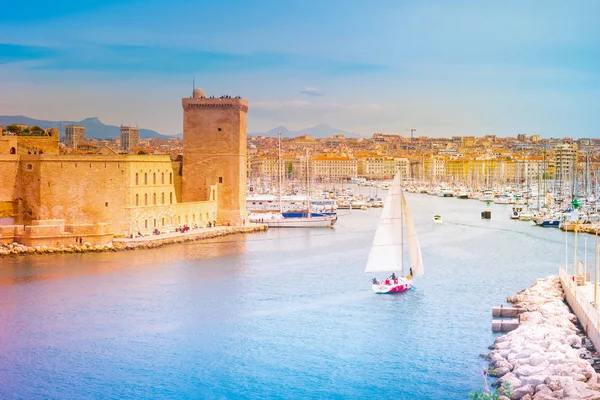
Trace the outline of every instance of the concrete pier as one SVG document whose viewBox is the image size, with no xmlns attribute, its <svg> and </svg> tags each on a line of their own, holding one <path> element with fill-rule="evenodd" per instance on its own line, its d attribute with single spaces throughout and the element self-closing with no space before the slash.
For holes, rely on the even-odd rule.
<svg viewBox="0 0 600 400">
<path fill-rule="evenodd" d="M 508 319 L 492 319 L 492 332 L 508 332 L 517 329 L 519 326 L 519 318 L 512 318 Z"/>
<path fill-rule="evenodd" d="M 563 289 L 565 294 L 565 298 L 567 302 L 580 322 L 586 333 L 594 345 L 596 349 L 600 349 L 600 329 L 598 324 L 600 319 L 599 317 L 600 313 L 594 306 L 594 284 L 587 281 L 583 276 L 574 277 L 573 275 L 567 275 L 566 271 L 561 266 L 559 275 Z M 600 301 L 600 288 L 598 288 L 598 298 Z"/>
</svg>

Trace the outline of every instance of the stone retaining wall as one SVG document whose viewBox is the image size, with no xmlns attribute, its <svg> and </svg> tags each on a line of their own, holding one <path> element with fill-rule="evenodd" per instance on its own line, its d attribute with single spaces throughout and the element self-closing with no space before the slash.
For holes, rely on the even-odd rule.
<svg viewBox="0 0 600 400">
<path fill-rule="evenodd" d="M 96 245 L 86 242 L 79 246 L 70 244 L 56 247 L 40 246 L 28 246 L 16 243 L 5 245 L 0 245 L 0 256 L 31 254 L 79 253 L 128 250 L 145 249 L 160 247 L 166 245 L 194 241 L 235 234 L 263 231 L 267 229 L 266 225 L 251 225 L 253 226 L 235 227 L 217 227 L 204 230 L 200 232 L 191 232 L 174 235 L 170 235 L 165 237 L 156 236 L 134 239 L 115 239 L 110 243 L 103 245 Z"/>
</svg>

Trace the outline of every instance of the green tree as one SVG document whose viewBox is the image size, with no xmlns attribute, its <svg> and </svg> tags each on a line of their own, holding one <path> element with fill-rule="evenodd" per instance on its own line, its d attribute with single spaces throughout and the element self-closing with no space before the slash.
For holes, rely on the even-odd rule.
<svg viewBox="0 0 600 400">
<path fill-rule="evenodd" d="M 6 126 L 6 130 L 9 132 L 16 134 L 20 133 L 21 131 L 20 127 L 16 126 L 18 125 L 11 124 L 11 125 Z"/>
<path fill-rule="evenodd" d="M 293 172 L 293 162 L 291 161 L 287 163 L 286 170 L 288 176 L 292 176 Z"/>
<path fill-rule="evenodd" d="M 140 155 L 147 155 L 148 153 L 142 150 L 139 150 L 137 154 Z"/>
<path fill-rule="evenodd" d="M 34 135 L 41 135 L 45 133 L 45 131 L 41 128 L 38 126 L 34 126 L 30 128 L 30 132 Z"/>
</svg>

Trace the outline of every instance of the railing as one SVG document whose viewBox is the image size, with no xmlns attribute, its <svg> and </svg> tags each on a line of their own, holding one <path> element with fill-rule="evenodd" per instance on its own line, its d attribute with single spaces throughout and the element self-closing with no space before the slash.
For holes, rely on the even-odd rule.
<svg viewBox="0 0 600 400">
<path fill-rule="evenodd" d="M 559 269 L 559 276 L 564 289 L 565 289 L 565 295 L 572 309 L 578 314 L 580 312 L 584 315 L 578 315 L 580 321 L 586 330 L 587 331 L 592 327 L 593 327 L 597 334 L 599 328 L 600 312 L 593 304 L 593 298 L 588 298 L 583 291 L 579 289 L 573 275 L 568 275 L 562 265 Z M 586 324 L 582 317 L 586 318 L 589 324 Z M 587 332 L 590 337 L 591 332 Z"/>
</svg>

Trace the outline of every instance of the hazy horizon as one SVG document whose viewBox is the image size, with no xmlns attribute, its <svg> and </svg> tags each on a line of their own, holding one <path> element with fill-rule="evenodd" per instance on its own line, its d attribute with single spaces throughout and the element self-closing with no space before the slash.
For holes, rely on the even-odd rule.
<svg viewBox="0 0 600 400">
<path fill-rule="evenodd" d="M 600 9 L 600 3 L 585 1 L 569 4 L 557 1 L 456 2 L 439 4 L 414 1 L 380 1 L 376 7 L 359 1 L 275 1 L 206 3 L 124 0 L 78 2 L 71 0 L 51 3 L 35 0 L 25 3 L 10 2 L 0 16 L 0 115 L 19 115 L 48 120 L 79 120 L 96 115 L 104 124 L 117 125 L 138 121 L 139 126 L 172 135 L 182 131 L 181 98 L 191 96 L 193 78 L 208 96 L 240 95 L 249 101 L 248 132 L 263 132 L 282 125 L 294 131 L 321 124 L 367 136 L 375 132 L 407 134 L 414 127 L 417 136 L 487 135 L 514 136 L 518 133 L 539 134 L 544 137 L 597 137 L 600 31 L 595 21 Z"/>
</svg>

